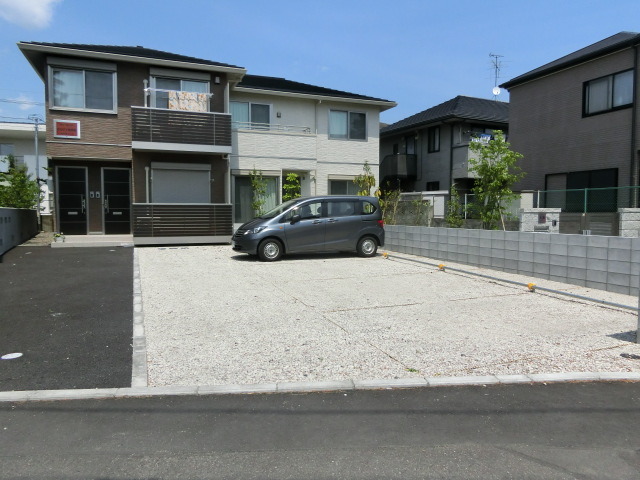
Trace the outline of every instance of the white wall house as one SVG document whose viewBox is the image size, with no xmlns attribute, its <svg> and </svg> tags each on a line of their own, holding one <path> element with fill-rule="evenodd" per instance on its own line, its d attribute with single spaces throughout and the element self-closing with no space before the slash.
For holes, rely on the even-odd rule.
<svg viewBox="0 0 640 480">
<path fill-rule="evenodd" d="M 5 160 L 9 154 L 14 156 L 18 165 L 26 165 L 31 178 L 35 180 L 38 162 L 36 158 L 35 145 L 35 128 L 33 123 L 26 123 L 0 122 L 0 160 Z M 48 216 L 51 212 L 51 187 L 47 170 L 46 145 L 46 125 L 40 124 L 38 128 L 38 154 L 40 171 L 38 177 L 48 181 L 41 186 L 43 196 L 41 213 Z M 0 161 L 0 171 L 5 172 L 10 168 L 7 161 Z"/>
<path fill-rule="evenodd" d="M 232 203 L 234 204 L 234 223 L 240 223 L 252 219 L 250 174 L 255 168 L 267 181 L 267 201 L 265 209 L 281 202 L 283 183 L 288 173 L 297 173 L 300 179 L 302 195 L 346 194 L 356 193 L 355 178 L 363 173 L 364 162 L 368 162 L 377 184 L 379 157 L 379 113 L 395 106 L 394 102 L 290 81 L 280 78 L 246 75 L 241 82 L 230 91 L 230 111 L 232 115 L 233 148 L 230 157 Z"/>
</svg>

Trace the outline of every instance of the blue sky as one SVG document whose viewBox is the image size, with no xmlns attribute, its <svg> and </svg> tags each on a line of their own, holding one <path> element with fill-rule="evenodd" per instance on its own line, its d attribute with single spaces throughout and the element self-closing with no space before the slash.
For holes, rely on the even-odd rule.
<svg viewBox="0 0 640 480">
<path fill-rule="evenodd" d="M 494 81 L 490 53 L 501 55 L 500 83 L 621 31 L 640 31 L 640 2 L 636 0 L 512 0 L 508 2 L 387 0 L 263 0 L 184 0 L 177 2 L 137 0 L 0 0 L 0 122 L 26 118 L 30 114 L 44 114 L 44 106 L 21 102 L 44 103 L 43 84 L 15 45 L 19 41 L 136 45 L 242 66 L 252 74 L 273 76 L 395 101 L 398 106 L 381 114 L 381 121 L 391 123 L 460 95 L 491 98 Z M 502 93 L 499 98 L 508 102 L 508 94 Z"/>
</svg>

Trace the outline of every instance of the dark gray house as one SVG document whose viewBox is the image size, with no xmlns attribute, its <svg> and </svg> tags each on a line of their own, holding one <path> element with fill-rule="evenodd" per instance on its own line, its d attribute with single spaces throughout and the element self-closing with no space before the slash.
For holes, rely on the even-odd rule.
<svg viewBox="0 0 640 480">
<path fill-rule="evenodd" d="M 494 129 L 507 132 L 509 119 L 509 103 L 464 96 L 458 96 L 450 100 L 382 128 L 380 134 L 380 184 L 384 187 L 399 188 L 403 191 L 427 191 L 448 190 L 453 181 L 463 193 L 471 188 L 473 179 L 468 169 L 468 160 L 471 153 L 468 145 L 473 139 L 478 140 L 489 137 Z"/>
<path fill-rule="evenodd" d="M 640 125 L 638 121 L 639 106 L 637 100 L 639 81 L 638 74 L 640 34 L 631 32 L 621 32 L 517 77 L 501 85 L 510 91 L 510 141 L 513 149 L 525 155 L 520 164 L 527 175 L 517 187 L 521 189 L 550 190 L 580 189 L 637 186 L 639 182 Z M 634 201 L 627 188 L 624 194 L 611 189 L 607 195 L 612 198 L 589 199 L 589 211 L 613 211 L 617 208 L 633 206 Z M 565 196 L 557 206 L 569 212 L 584 207 L 583 195 L 573 199 Z"/>
</svg>

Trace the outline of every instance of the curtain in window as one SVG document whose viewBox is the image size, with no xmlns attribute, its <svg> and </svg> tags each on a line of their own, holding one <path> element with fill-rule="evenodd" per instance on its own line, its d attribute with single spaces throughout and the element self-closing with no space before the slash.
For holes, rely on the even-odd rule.
<svg viewBox="0 0 640 480">
<path fill-rule="evenodd" d="M 246 102 L 230 102 L 230 107 L 233 127 L 236 128 L 245 126 L 249 121 L 249 104 Z"/>
<path fill-rule="evenodd" d="M 255 218 L 254 212 L 251 205 L 253 201 L 252 193 L 251 180 L 249 176 L 239 176 L 235 177 L 234 220 L 237 223 L 243 223 Z M 278 203 L 278 178 L 274 177 L 262 177 L 266 182 L 266 187 L 265 202 L 261 209 L 266 212 L 276 207 Z"/>
<path fill-rule="evenodd" d="M 84 108 L 83 72 L 74 70 L 55 70 L 53 73 L 53 100 L 54 106 L 76 108 Z"/>
<path fill-rule="evenodd" d="M 341 111 L 330 111 L 329 116 L 329 136 L 333 138 L 348 138 L 348 116 L 347 112 Z"/>
<path fill-rule="evenodd" d="M 602 111 L 611 108 L 609 101 L 611 97 L 610 90 L 610 77 L 609 77 L 589 82 L 587 90 L 587 98 L 588 104 L 587 113 L 592 113 Z"/>
<path fill-rule="evenodd" d="M 633 101 L 633 71 L 629 71 L 618 74 L 614 78 L 613 103 L 613 107 L 616 107 L 631 104 Z"/>
</svg>

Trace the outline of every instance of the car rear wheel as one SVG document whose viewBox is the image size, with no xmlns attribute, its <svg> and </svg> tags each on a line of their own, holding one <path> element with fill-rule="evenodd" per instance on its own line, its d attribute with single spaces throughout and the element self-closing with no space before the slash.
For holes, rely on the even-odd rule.
<svg viewBox="0 0 640 480">
<path fill-rule="evenodd" d="M 282 255 L 283 251 L 283 247 L 281 242 L 275 239 L 267 239 L 260 243 L 258 250 L 258 255 L 261 260 L 267 262 L 275 261 L 280 259 Z"/>
<path fill-rule="evenodd" d="M 378 245 L 377 244 L 376 240 L 372 237 L 367 236 L 360 239 L 357 246 L 357 252 L 359 256 L 364 257 L 371 257 L 376 255 Z"/>
</svg>

